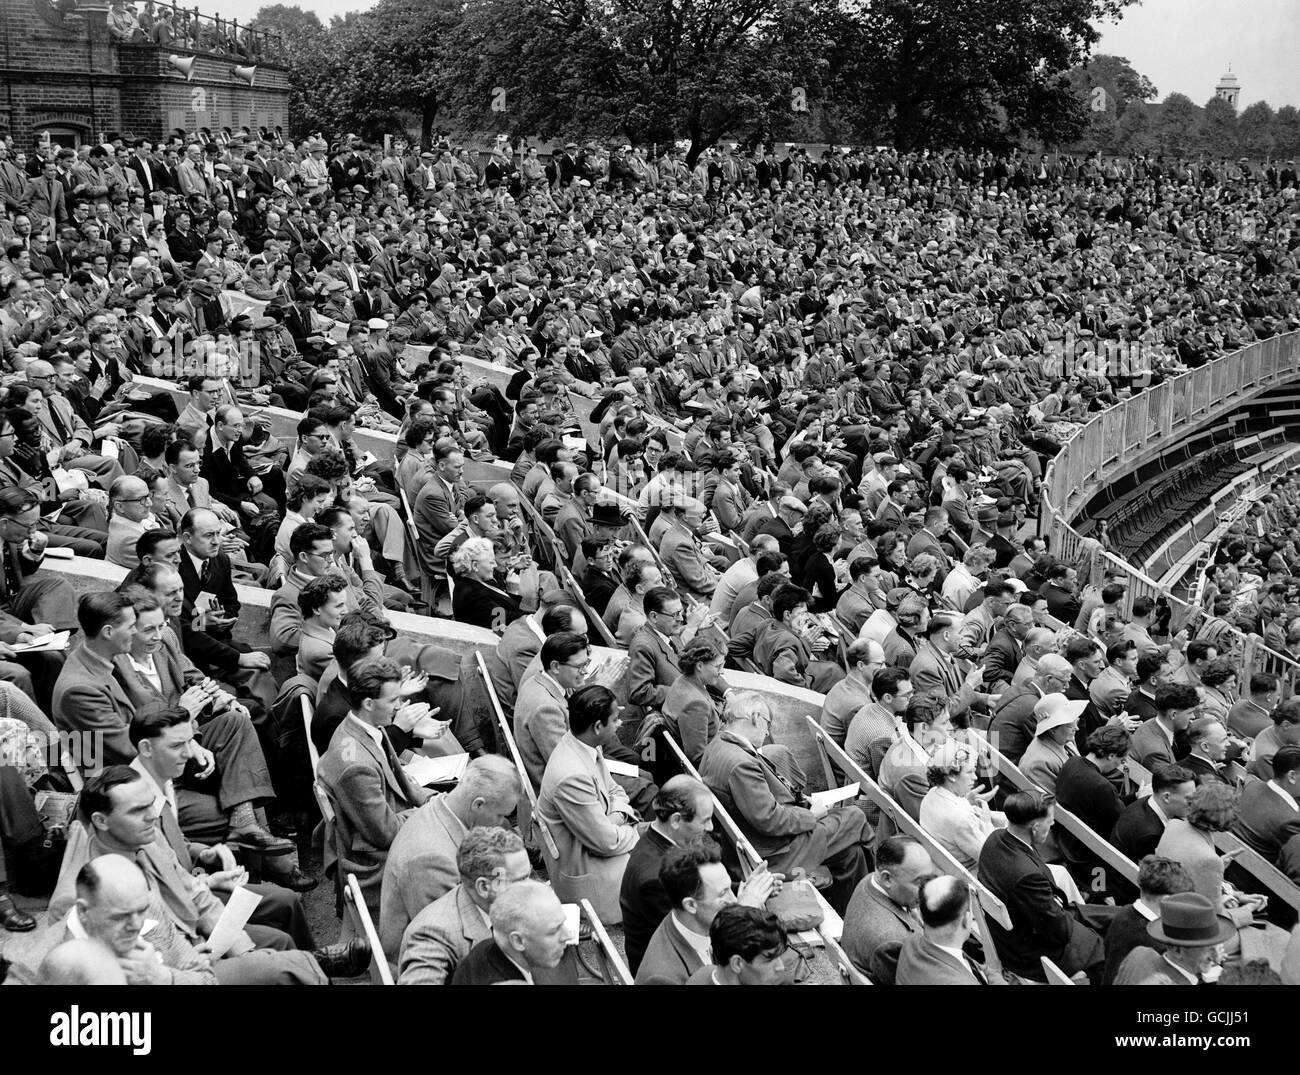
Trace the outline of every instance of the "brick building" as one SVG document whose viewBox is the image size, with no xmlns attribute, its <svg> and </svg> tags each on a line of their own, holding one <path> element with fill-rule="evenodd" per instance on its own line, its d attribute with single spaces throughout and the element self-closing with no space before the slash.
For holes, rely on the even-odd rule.
<svg viewBox="0 0 1300 1075">
<path fill-rule="evenodd" d="M 17 147 L 29 150 L 46 130 L 56 143 L 72 146 L 101 140 L 106 132 L 115 131 L 155 139 L 178 127 L 190 131 L 287 126 L 289 93 L 285 68 L 260 57 L 252 86 L 233 72 L 252 61 L 236 55 L 118 41 L 108 32 L 106 0 L 79 3 L 72 14 L 60 15 L 48 0 L 0 0 L 0 13 L 3 54 L 0 58 L 0 128 L 12 132 Z M 169 54 L 195 57 L 191 80 L 167 62 Z"/>
</svg>

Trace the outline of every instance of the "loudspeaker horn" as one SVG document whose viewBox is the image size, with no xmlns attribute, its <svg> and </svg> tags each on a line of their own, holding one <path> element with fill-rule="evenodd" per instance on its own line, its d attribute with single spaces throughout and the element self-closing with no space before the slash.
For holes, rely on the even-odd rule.
<svg viewBox="0 0 1300 1075">
<path fill-rule="evenodd" d="M 167 59 L 168 64 L 183 74 L 187 81 L 192 81 L 194 68 L 197 58 L 193 56 L 185 57 L 175 54 L 170 54 Z"/>
<path fill-rule="evenodd" d="M 250 66 L 237 66 L 232 68 L 232 75 L 252 86 L 255 80 L 257 69 L 256 65 Z"/>
</svg>

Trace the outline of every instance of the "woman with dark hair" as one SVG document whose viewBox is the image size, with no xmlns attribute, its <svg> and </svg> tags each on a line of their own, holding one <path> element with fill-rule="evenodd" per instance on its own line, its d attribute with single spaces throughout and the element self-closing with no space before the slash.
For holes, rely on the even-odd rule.
<svg viewBox="0 0 1300 1075">
<path fill-rule="evenodd" d="M 834 611 L 843 590 L 838 584 L 833 556 L 841 535 L 839 524 L 833 520 L 824 524 L 813 534 L 812 543 L 813 550 L 804 562 L 802 574 L 797 583 L 809 591 L 811 598 L 808 610 L 816 614 Z"/>
<path fill-rule="evenodd" d="M 689 644 L 677 660 L 682 674 L 670 686 L 661 708 L 666 727 L 693 765 L 698 765 L 708 742 L 719 732 L 720 716 L 713 691 L 720 696 L 727 687 L 722 677 L 726 655 L 707 640 L 697 639 Z"/>
</svg>

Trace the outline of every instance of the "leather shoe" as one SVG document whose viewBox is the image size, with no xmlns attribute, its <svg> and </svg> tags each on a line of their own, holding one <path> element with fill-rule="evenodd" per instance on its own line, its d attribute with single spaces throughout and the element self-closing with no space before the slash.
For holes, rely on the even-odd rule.
<svg viewBox="0 0 1300 1075">
<path fill-rule="evenodd" d="M 346 942 L 333 944 L 317 950 L 313 954 L 326 976 L 332 978 L 352 978 L 366 973 L 370 965 L 371 951 L 369 944 L 363 937 Z"/>
<path fill-rule="evenodd" d="M 37 924 L 36 918 L 20 910 L 14 905 L 10 896 L 4 894 L 0 899 L 0 926 L 11 932 L 27 932 L 35 929 Z"/>
<path fill-rule="evenodd" d="M 231 832 L 225 842 L 230 847 L 272 854 L 286 854 L 295 850 L 296 846 L 291 840 L 275 837 L 261 828 Z"/>
<path fill-rule="evenodd" d="M 312 875 L 303 872 L 295 862 L 287 874 L 283 874 L 276 871 L 264 871 L 263 878 L 265 882 L 286 888 L 298 893 L 310 891 L 317 887 L 320 879 Z"/>
</svg>

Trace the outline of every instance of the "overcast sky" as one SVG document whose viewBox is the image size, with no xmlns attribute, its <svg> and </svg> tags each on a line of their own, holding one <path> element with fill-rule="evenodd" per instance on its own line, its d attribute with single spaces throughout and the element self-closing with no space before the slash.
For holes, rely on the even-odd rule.
<svg viewBox="0 0 1300 1075">
<path fill-rule="evenodd" d="M 1276 108 L 1286 104 L 1300 106 L 1300 0 L 1145 0 L 1128 8 L 1119 25 L 1105 25 L 1096 52 L 1126 56 L 1138 72 L 1152 80 L 1162 98 L 1172 92 L 1183 92 L 1199 106 L 1213 95 L 1215 83 L 1230 66 L 1242 83 L 1240 107 L 1262 99 Z M 331 16 L 372 6 L 373 0 L 309 0 L 300 6 L 315 11 L 326 23 Z M 224 0 L 219 4 L 201 7 L 246 21 L 262 6 L 262 0 Z"/>
</svg>

